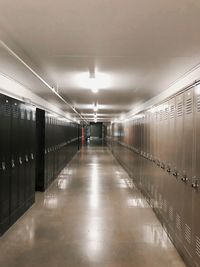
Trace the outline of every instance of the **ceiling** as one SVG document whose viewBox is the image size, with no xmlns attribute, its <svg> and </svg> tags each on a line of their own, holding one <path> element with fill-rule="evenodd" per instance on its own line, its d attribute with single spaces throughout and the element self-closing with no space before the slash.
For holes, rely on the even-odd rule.
<svg viewBox="0 0 200 267">
<path fill-rule="evenodd" d="M 20 0 L 20 5 L 18 0 L 0 0 L 0 11 L 1 39 L 45 80 L 52 86 L 58 89 L 59 94 L 70 101 L 81 113 L 87 120 L 93 120 L 94 102 L 98 102 L 98 118 L 102 121 L 109 121 L 129 111 L 136 105 L 143 103 L 168 88 L 170 84 L 200 63 L 200 36 L 199 32 L 200 20 L 200 0 L 176 0 L 172 1 L 150 0 L 126 0 L 122 1 L 116 0 L 59 0 L 55 1 L 49 0 L 40 1 Z M 38 80 L 18 61 L 1 47 L 0 52 L 0 71 L 21 83 L 37 94 L 65 111 L 70 112 L 69 108 L 53 94 L 53 92 Z M 99 92 L 95 94 L 80 82 L 81 75 L 87 75 L 95 69 L 95 75 L 106 74 L 110 81 L 106 87 L 99 88 Z"/>
</svg>

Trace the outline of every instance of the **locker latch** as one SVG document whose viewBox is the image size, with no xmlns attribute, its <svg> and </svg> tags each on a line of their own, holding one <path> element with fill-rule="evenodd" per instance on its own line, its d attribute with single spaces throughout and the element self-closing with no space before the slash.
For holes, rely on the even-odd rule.
<svg viewBox="0 0 200 267">
<path fill-rule="evenodd" d="M 5 162 L 2 162 L 1 165 L 1 170 L 5 171 L 6 169 L 6 167 Z"/>
<path fill-rule="evenodd" d="M 168 164 L 166 169 L 169 174 L 171 171 L 171 166 Z"/>
<path fill-rule="evenodd" d="M 185 172 L 184 171 L 181 179 L 183 182 L 187 182 L 188 180 L 188 178 Z"/>
<path fill-rule="evenodd" d="M 19 164 L 22 165 L 22 159 L 23 158 L 19 157 Z"/>
<path fill-rule="evenodd" d="M 15 163 L 13 159 L 11 161 L 11 167 L 14 168 L 15 167 Z"/>
<path fill-rule="evenodd" d="M 157 160 L 157 166 L 160 166 L 160 162 L 161 161 Z"/>
<path fill-rule="evenodd" d="M 163 169 L 165 169 L 165 163 L 163 162 L 161 162 L 160 167 Z"/>
<path fill-rule="evenodd" d="M 198 179 L 195 175 L 193 178 L 192 176 L 192 182 L 191 186 L 194 188 L 198 188 L 199 186 L 199 177 Z"/>
<path fill-rule="evenodd" d="M 178 176 L 178 172 L 176 168 L 174 168 L 173 175 L 173 176 L 177 177 Z"/>
<path fill-rule="evenodd" d="M 29 160 L 28 161 L 28 157 L 29 156 L 25 155 L 25 161 L 28 162 Z"/>
</svg>

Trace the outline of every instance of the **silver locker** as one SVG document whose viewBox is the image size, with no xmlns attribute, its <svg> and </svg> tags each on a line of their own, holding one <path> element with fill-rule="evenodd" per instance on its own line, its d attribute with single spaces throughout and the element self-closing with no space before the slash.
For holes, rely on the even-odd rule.
<svg viewBox="0 0 200 267">
<path fill-rule="evenodd" d="M 193 257 L 197 266 L 200 266 L 200 192 L 199 188 L 200 184 L 200 87 L 199 85 L 194 88 L 194 134 L 195 138 L 194 147 L 194 156 L 193 163 L 194 161 L 193 167 L 194 175 L 192 183 L 193 189 L 193 213 L 192 217 L 193 223 L 193 241 L 192 245 Z"/>
<path fill-rule="evenodd" d="M 177 174 L 175 177 L 173 184 L 174 190 L 173 188 L 174 196 L 173 194 L 174 210 L 174 229 L 175 235 L 177 239 L 179 242 L 179 246 L 181 246 L 182 238 L 182 233 L 184 228 L 183 215 L 183 198 L 184 190 L 181 178 L 183 167 L 183 133 L 184 111 L 184 94 L 182 93 L 178 95 L 177 95 L 175 99 L 176 110 L 175 117 L 176 115 L 175 130 L 175 140 L 176 144 L 175 149 L 174 167 Z"/>
<path fill-rule="evenodd" d="M 194 115 L 193 108 L 193 89 L 191 88 L 184 93 L 184 112 L 183 135 L 183 165 L 182 178 L 183 182 L 181 187 L 183 187 L 184 194 L 183 195 L 183 220 L 184 222 L 182 236 L 184 245 L 189 254 L 192 255 L 192 188 L 190 185 L 192 180 L 193 172 L 193 135 L 194 135 L 193 128 L 194 124 L 193 123 L 193 113 Z"/>
</svg>

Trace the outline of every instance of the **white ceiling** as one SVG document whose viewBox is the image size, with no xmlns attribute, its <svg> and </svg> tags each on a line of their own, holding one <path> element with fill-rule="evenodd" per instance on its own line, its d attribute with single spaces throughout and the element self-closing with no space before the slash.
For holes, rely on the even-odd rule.
<svg viewBox="0 0 200 267">
<path fill-rule="evenodd" d="M 65 98 L 69 99 L 86 118 L 92 119 L 93 107 L 94 102 L 98 101 L 99 107 L 98 113 L 100 120 L 109 120 L 127 112 L 136 105 L 143 103 L 169 87 L 170 84 L 200 63 L 200 36 L 199 32 L 200 22 L 200 0 L 175 0 L 171 1 L 151 0 L 94 0 L 59 0 L 55 1 L 49 0 L 40 1 L 20 0 L 0 0 L 0 13 L 1 39 L 25 61 L 33 68 L 51 85 L 59 88 L 59 93 Z M 0 71 L 20 82 L 42 97 L 66 111 L 69 112 L 69 108 L 63 103 L 47 88 L 10 55 L 0 48 Z M 81 74 L 95 68 L 99 72 L 107 75 L 110 79 L 110 85 L 106 88 L 99 88 L 99 94 L 92 93 L 90 89 L 81 87 L 77 79 Z"/>
</svg>

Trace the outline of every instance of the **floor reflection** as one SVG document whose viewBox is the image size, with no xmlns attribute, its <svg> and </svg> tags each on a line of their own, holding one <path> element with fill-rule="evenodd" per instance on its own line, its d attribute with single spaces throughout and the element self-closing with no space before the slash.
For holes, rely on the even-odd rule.
<svg viewBox="0 0 200 267">
<path fill-rule="evenodd" d="M 0 240 L 0 266 L 7 267 L 67 267 L 148 267 L 167 267 L 185 267 L 158 220 L 142 195 L 136 188 L 132 180 L 113 157 L 108 149 L 103 146 L 85 146 L 61 173 L 46 193 L 37 193 L 36 203 Z"/>
</svg>

